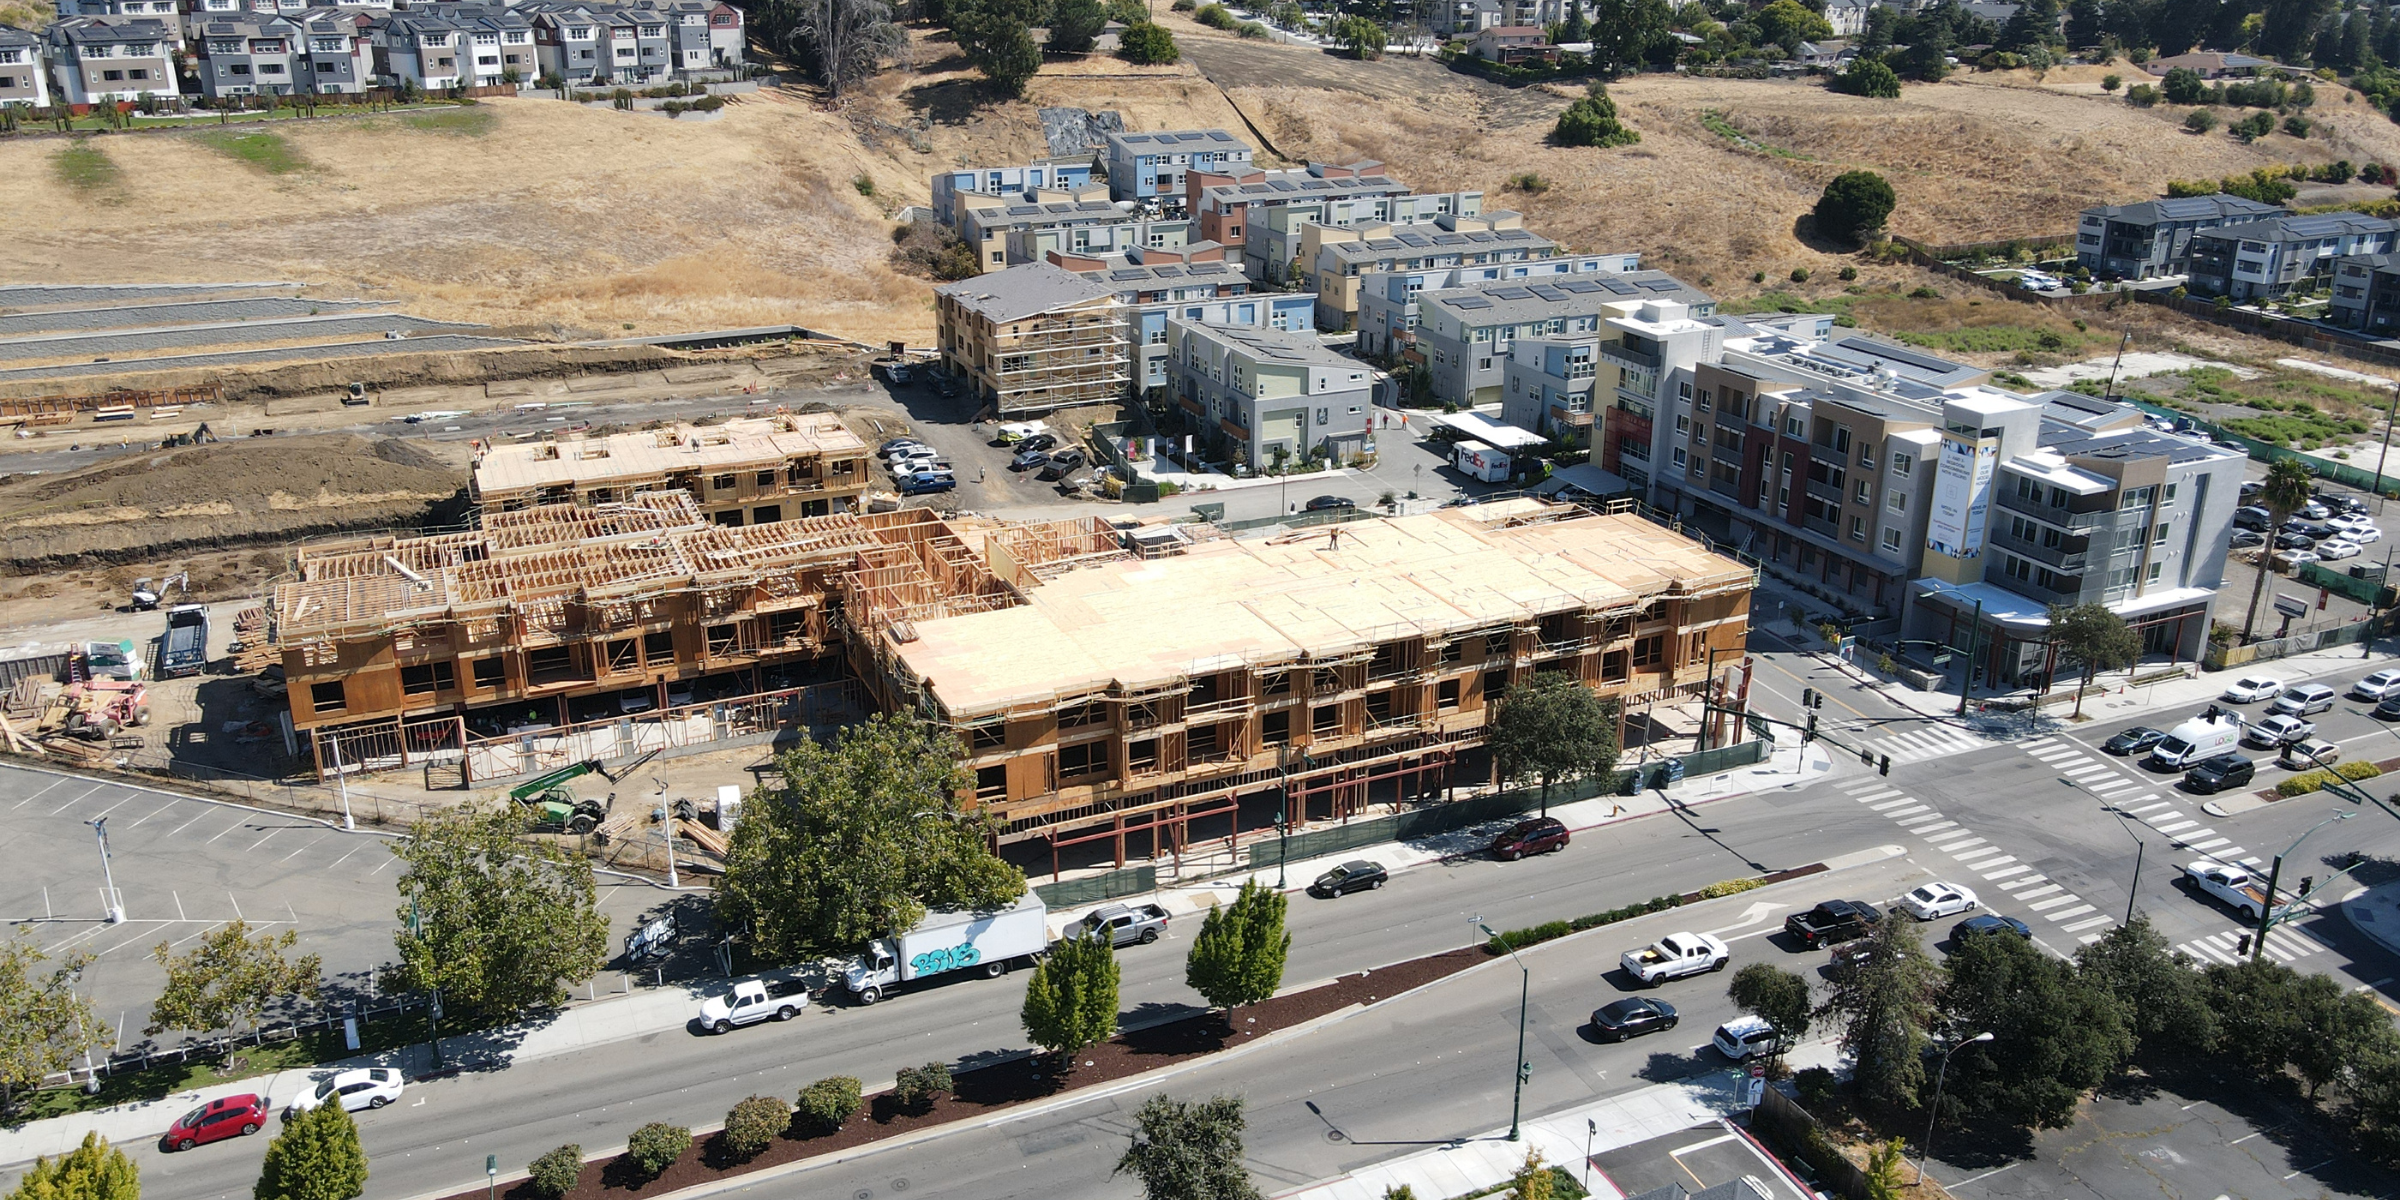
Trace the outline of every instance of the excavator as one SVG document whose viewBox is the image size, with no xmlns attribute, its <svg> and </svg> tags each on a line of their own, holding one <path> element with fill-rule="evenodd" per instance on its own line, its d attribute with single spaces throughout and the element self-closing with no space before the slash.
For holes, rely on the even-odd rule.
<svg viewBox="0 0 2400 1200">
<path fill-rule="evenodd" d="M 585 775 L 598 774 L 613 783 L 655 757 L 658 752 L 652 749 L 613 775 L 596 759 L 574 763 L 524 783 L 510 790 L 509 798 L 529 810 L 534 820 L 529 832 L 565 833 L 579 836 L 591 833 L 606 820 L 613 793 L 604 801 L 577 798 L 565 785 Z"/>
<path fill-rule="evenodd" d="M 188 572 L 179 572 L 156 582 L 146 577 L 138 579 L 135 583 L 130 596 L 130 604 L 133 611 L 155 611 L 160 605 L 169 587 L 179 587 L 188 599 L 189 587 Z"/>
</svg>

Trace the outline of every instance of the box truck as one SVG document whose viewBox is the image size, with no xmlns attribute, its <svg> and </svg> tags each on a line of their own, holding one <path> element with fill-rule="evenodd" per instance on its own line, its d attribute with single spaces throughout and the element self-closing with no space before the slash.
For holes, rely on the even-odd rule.
<svg viewBox="0 0 2400 1200">
<path fill-rule="evenodd" d="M 1478 481 L 1488 483 L 1505 482 L 1509 477 L 1511 469 L 1510 459 L 1506 453 L 1479 441 L 1462 441 L 1453 447 L 1454 465 Z"/>
<path fill-rule="evenodd" d="M 2246 723 L 2238 713 L 2212 705 L 2200 715 L 2175 726 L 2152 750 L 2148 762 L 2154 767 L 2162 769 L 2186 768 L 2211 758 L 2236 751 Z"/>
<path fill-rule="evenodd" d="M 1029 891 L 1008 908 L 992 911 L 932 910 L 912 928 L 870 942 L 865 953 L 846 967 L 841 978 L 845 989 L 862 1004 L 873 1004 L 885 995 L 917 981 L 955 972 L 974 970 L 989 978 L 1003 975 L 1016 960 L 1034 960 L 1043 954 L 1049 944 L 1046 907 L 1039 896 Z"/>
</svg>

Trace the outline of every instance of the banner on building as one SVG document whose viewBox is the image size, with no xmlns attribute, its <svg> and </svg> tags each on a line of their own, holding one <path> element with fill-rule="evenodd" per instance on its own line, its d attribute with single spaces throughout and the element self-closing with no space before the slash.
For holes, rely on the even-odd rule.
<svg viewBox="0 0 2400 1200">
<path fill-rule="evenodd" d="M 1997 447 L 1945 438 L 1942 444 L 1928 527 L 1928 546 L 1935 551 L 1960 560 L 1978 557 L 1989 509 L 1991 486 L 1996 469 Z"/>
</svg>

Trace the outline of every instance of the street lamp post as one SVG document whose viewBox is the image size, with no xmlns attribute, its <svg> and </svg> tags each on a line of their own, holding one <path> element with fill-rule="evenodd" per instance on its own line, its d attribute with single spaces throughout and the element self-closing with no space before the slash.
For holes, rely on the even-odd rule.
<svg viewBox="0 0 2400 1200">
<path fill-rule="evenodd" d="M 2330 824 L 2350 819 L 2355 813 L 2343 812 L 2329 817 L 2306 830 L 2282 853 L 2275 857 L 2272 864 L 2259 919 L 2257 935 L 2252 945 L 2251 956 L 2254 963 L 2262 955 L 2268 934 L 2275 923 L 2275 896 L 2279 881 L 2281 868 L 2286 857 L 2295 854 L 2302 842 L 2316 831 Z"/>
<path fill-rule="evenodd" d="M 1922 1186 L 1925 1163 L 1930 1156 L 1930 1147 L 1938 1118 L 1939 1104 L 1946 1075 L 1947 1065 L 1952 1055 L 1967 1045 L 1988 1042 L 1994 1040 L 1994 1034 L 1985 1031 L 1955 1045 L 1945 1052 L 1937 1076 L 1937 1084 L 1929 1117 L 1928 1130 L 1921 1149 L 1915 1181 L 1915 1185 Z"/>
<path fill-rule="evenodd" d="M 1980 634 L 1980 618 L 1983 605 L 1981 598 L 1976 598 L 1974 616 L 1971 624 L 1966 659 L 1962 666 L 1962 688 L 1957 715 L 1963 717 L 1966 713 L 1976 670 L 1975 660 Z"/>
<path fill-rule="evenodd" d="M 1279 808 L 1276 817 L 1278 829 L 1278 892 L 1286 887 L 1286 867 L 1288 856 L 1288 830 L 1287 809 Z"/>
<path fill-rule="evenodd" d="M 2137 842 L 2137 853 L 2128 898 L 2125 920 L 2125 924 L 2130 925 L 2134 919 L 2136 902 L 2146 843 L 2127 821 L 2122 810 L 2095 795 L 2095 799 L 2118 820 L 2121 828 Z M 2073 780 L 2061 777 L 2060 782 L 2074 789 L 2085 790 Z"/>
<path fill-rule="evenodd" d="M 1530 1064 L 1525 1057 L 1525 1043 L 1529 1008 L 1530 974 L 1529 968 L 1508 942 L 1476 916 L 1470 918 L 1477 928 L 1504 947 L 1520 967 L 1522 977 L 1515 1081 L 1512 1099 L 1512 1118 L 1507 1140 L 1514 1142 L 1520 1140 L 1520 1128 L 1523 1087 L 1529 1078 Z"/>
<path fill-rule="evenodd" d="M 114 887 L 110 851 L 105 826 L 106 816 L 84 822 L 95 830 L 99 846 L 104 875 L 104 919 L 107 924 L 118 924 L 124 922 L 124 914 L 118 892 Z"/>
</svg>

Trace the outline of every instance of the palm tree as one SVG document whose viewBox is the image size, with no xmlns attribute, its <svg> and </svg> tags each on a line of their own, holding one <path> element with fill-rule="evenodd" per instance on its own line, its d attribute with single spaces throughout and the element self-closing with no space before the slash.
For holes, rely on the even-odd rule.
<svg viewBox="0 0 2400 1200">
<path fill-rule="evenodd" d="M 2267 578 L 2271 571 L 2274 540 L 2283 523 L 2309 501 L 2313 478 L 2309 469 L 2296 458 L 2285 458 L 2271 464 L 2258 500 L 2270 513 L 2267 541 L 2262 548 L 2256 579 L 2241 635 L 2245 643 L 2251 640 L 2254 621 Z"/>
</svg>

